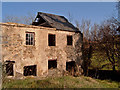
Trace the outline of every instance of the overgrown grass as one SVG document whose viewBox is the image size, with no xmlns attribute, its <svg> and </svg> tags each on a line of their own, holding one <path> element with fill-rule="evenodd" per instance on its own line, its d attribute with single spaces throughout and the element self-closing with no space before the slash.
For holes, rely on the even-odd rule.
<svg viewBox="0 0 120 90">
<path fill-rule="evenodd" d="M 54 78 L 50 77 L 42 80 L 34 78 L 27 78 L 22 80 L 8 79 L 5 80 L 5 83 L 3 83 L 3 88 L 118 88 L 118 82 L 116 82 L 108 80 L 101 80 L 95 79 L 88 77 L 83 76 L 79 77 L 65 76 L 61 77 L 56 77 Z"/>
</svg>

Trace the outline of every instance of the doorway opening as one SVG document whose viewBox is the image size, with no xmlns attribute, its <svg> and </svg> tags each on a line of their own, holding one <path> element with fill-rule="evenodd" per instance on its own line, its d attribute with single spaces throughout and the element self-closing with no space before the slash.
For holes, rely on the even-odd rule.
<svg viewBox="0 0 120 90">
<path fill-rule="evenodd" d="M 66 62 L 66 70 L 70 72 L 73 70 L 75 71 L 75 61 L 69 61 L 71 62 Z"/>
<path fill-rule="evenodd" d="M 6 74 L 9 76 L 14 76 L 14 70 L 13 66 L 15 62 L 16 61 L 6 61 L 6 65 L 5 63 L 6 69 Z"/>
</svg>

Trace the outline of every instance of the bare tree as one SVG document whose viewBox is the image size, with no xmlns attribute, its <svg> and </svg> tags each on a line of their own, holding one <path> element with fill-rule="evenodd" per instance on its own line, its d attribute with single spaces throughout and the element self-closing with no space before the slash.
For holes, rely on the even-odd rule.
<svg viewBox="0 0 120 90">
<path fill-rule="evenodd" d="M 75 20 L 76 27 L 80 30 L 80 24 L 78 20 Z"/>
<path fill-rule="evenodd" d="M 114 21 L 114 19 L 109 19 L 111 20 L 107 20 L 107 21 L 102 24 L 104 25 L 101 25 L 99 33 L 99 38 L 100 38 L 98 42 L 99 47 L 100 51 L 104 51 L 106 53 L 102 53 L 106 55 L 107 59 L 105 59 L 109 61 L 110 62 L 105 65 L 102 66 L 111 65 L 114 72 L 116 69 L 115 67 L 118 66 L 119 56 L 118 57 L 120 48 L 119 39 L 118 41 L 119 38 L 117 30 L 117 26 L 118 27 Z"/>
<path fill-rule="evenodd" d="M 25 17 L 24 15 L 24 23 L 29 25 L 32 24 L 33 20 L 34 22 L 35 15 L 29 12 L 28 13 Z"/>
<path fill-rule="evenodd" d="M 12 22 L 17 23 L 21 23 L 21 18 L 20 17 L 12 16 L 8 16 L 10 15 L 6 16 L 5 17 L 3 20 L 3 22 Z"/>
<path fill-rule="evenodd" d="M 79 29 L 83 34 L 83 46 L 82 50 L 83 60 L 83 64 L 84 74 L 87 75 L 88 75 L 88 67 L 90 66 L 92 54 L 92 46 L 90 42 L 91 42 L 90 32 L 91 26 L 91 21 L 89 20 L 85 20 L 83 19 L 80 26 L 80 23 L 76 20 L 75 22 L 78 29 L 79 27 Z"/>
<path fill-rule="evenodd" d="M 115 18 L 112 18 L 104 22 L 101 26 L 97 24 L 91 25 L 90 20 L 82 20 L 82 22 L 80 26 L 78 21 L 76 21 L 76 25 L 79 29 L 80 30 L 83 32 L 83 51 L 84 67 L 84 71 L 87 76 L 88 73 L 88 68 L 89 66 L 97 69 L 101 69 L 107 66 L 112 66 L 114 72 L 117 69 L 114 67 L 118 66 L 118 63 L 120 59 L 120 42 L 119 44 L 120 39 L 119 32 L 117 30 L 119 23 Z M 95 65 L 91 65 L 91 58 L 94 58 L 92 57 L 96 57 L 95 60 L 96 58 L 96 63 L 102 63 L 106 61 L 106 60 L 109 62 L 104 64 L 98 65 L 95 67 Z"/>
<path fill-rule="evenodd" d="M 73 16 L 69 11 L 68 14 L 68 18 L 69 22 L 72 22 L 73 20 Z"/>
<path fill-rule="evenodd" d="M 30 25 L 33 21 L 35 17 L 35 15 L 29 12 L 25 15 L 27 16 L 14 16 L 8 15 L 4 17 L 3 22 L 9 22 L 18 23 Z"/>
<path fill-rule="evenodd" d="M 92 41 L 98 41 L 99 37 L 98 33 L 99 31 L 99 25 L 98 24 L 94 24 L 91 28 L 90 34 L 91 33 L 90 37 Z"/>
</svg>

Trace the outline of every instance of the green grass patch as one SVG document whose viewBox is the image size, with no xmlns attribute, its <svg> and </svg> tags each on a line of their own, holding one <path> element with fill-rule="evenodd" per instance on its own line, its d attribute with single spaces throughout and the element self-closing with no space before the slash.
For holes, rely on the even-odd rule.
<svg viewBox="0 0 120 90">
<path fill-rule="evenodd" d="M 4 87 L 2 88 L 118 88 L 118 82 L 116 82 L 108 80 L 102 80 L 94 79 L 90 77 L 81 76 L 81 77 L 65 76 L 61 77 L 57 77 L 51 78 L 53 77 L 46 78 L 42 80 L 34 78 L 28 78 L 20 80 L 10 79 L 5 79 L 5 80 L 2 86 Z"/>
</svg>

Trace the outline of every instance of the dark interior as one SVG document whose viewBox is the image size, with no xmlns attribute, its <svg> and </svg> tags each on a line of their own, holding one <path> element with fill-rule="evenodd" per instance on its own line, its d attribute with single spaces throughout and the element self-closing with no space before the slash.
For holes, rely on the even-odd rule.
<svg viewBox="0 0 120 90">
<path fill-rule="evenodd" d="M 57 68 L 57 60 L 48 60 L 48 69 L 52 69 Z"/>
<path fill-rule="evenodd" d="M 12 62 L 8 62 L 10 63 L 6 64 L 6 74 L 9 76 L 13 76 L 14 75 L 13 71 L 14 73 L 13 68 L 13 63 Z"/>
<path fill-rule="evenodd" d="M 72 36 L 68 35 L 67 38 L 67 45 L 72 45 L 73 39 L 72 41 Z"/>
<path fill-rule="evenodd" d="M 28 76 L 31 75 L 36 76 L 36 72 L 37 68 L 36 70 L 36 65 L 31 65 L 33 66 L 24 66 L 24 76 Z"/>
<path fill-rule="evenodd" d="M 49 46 L 55 46 L 55 35 L 53 34 L 49 34 L 48 37 L 48 42 Z"/>
<path fill-rule="evenodd" d="M 69 61 L 71 62 L 66 62 L 66 70 L 70 72 L 71 71 L 73 71 L 71 70 L 75 68 L 75 61 Z"/>
</svg>

